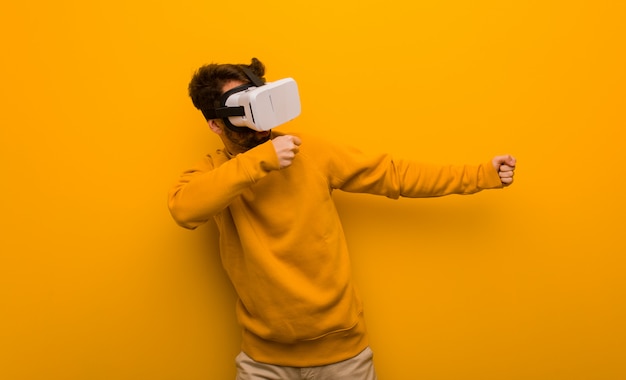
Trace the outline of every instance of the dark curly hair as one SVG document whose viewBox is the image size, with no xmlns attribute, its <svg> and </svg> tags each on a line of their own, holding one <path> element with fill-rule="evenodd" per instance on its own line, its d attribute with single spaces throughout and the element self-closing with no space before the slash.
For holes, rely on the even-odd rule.
<svg viewBox="0 0 626 380">
<path fill-rule="evenodd" d="M 265 82 L 264 76 L 265 72 L 265 66 L 256 58 L 251 58 L 251 65 L 239 64 L 216 64 L 214 63 L 202 66 L 195 72 L 188 86 L 188 91 L 194 106 L 200 110 L 220 107 L 220 98 L 222 94 L 222 89 L 225 83 L 234 80 L 249 84 L 250 80 L 241 67 L 246 67 Z"/>
</svg>

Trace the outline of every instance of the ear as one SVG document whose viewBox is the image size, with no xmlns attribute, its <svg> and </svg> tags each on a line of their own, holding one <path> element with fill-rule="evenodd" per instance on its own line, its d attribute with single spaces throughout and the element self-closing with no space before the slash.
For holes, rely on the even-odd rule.
<svg viewBox="0 0 626 380">
<path fill-rule="evenodd" d="M 207 121 L 208 124 L 210 129 L 215 133 L 219 135 L 220 135 L 223 133 L 223 129 L 219 122 L 218 123 L 218 119 L 211 119 Z"/>
</svg>

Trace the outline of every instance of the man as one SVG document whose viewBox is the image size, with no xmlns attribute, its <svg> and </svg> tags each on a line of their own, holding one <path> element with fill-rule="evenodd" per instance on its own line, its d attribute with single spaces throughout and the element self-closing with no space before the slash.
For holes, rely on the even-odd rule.
<svg viewBox="0 0 626 380">
<path fill-rule="evenodd" d="M 251 81 L 246 69 L 262 79 L 266 70 L 260 61 L 253 59 L 250 65 L 212 64 L 201 67 L 194 75 L 189 85 L 189 93 L 195 107 L 203 111 L 211 130 L 221 138 L 224 148 L 206 156 L 197 166 L 183 174 L 169 195 L 169 209 L 180 226 L 193 229 L 212 219 L 216 221 L 220 235 L 221 259 L 239 297 L 236 313 L 243 330 L 242 351 L 237 358 L 237 379 L 322 379 L 363 380 L 376 378 L 365 326 L 361 301 L 353 286 L 348 252 L 339 217 L 331 196 L 333 190 L 383 195 L 393 199 L 401 197 L 429 197 L 453 194 L 470 194 L 486 189 L 501 188 L 513 182 L 515 159 L 510 156 L 498 156 L 486 164 L 471 166 L 436 166 L 395 159 L 386 154 L 366 155 L 354 149 L 313 137 L 230 127 L 224 120 L 211 117 L 207 110 L 219 108 L 221 95 Z"/>
</svg>

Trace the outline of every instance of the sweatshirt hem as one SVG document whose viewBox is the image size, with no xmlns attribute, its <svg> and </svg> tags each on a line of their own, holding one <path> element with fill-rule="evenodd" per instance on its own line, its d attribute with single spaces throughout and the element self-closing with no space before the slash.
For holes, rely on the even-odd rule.
<svg viewBox="0 0 626 380">
<path fill-rule="evenodd" d="M 242 351 L 256 361 L 269 364 L 294 367 L 309 367 L 326 365 L 339 362 L 356 356 L 368 346 L 367 335 L 363 316 L 361 312 L 358 322 L 353 328 L 331 333 L 316 339 L 299 341 L 291 343 L 284 343 L 266 340 L 253 334 L 249 331 L 244 329 L 243 334 Z"/>
</svg>

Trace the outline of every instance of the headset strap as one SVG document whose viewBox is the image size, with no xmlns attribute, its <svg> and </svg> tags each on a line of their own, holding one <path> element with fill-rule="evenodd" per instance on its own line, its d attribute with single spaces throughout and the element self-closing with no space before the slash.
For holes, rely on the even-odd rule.
<svg viewBox="0 0 626 380">
<path fill-rule="evenodd" d="M 260 78 L 252 72 L 249 68 L 245 66 L 241 66 L 241 67 L 244 72 L 255 86 L 258 87 L 262 86 L 265 84 L 261 78 Z"/>
<path fill-rule="evenodd" d="M 201 110 L 202 113 L 207 120 L 221 118 L 227 118 L 233 116 L 245 116 L 245 111 L 243 106 L 239 106 L 237 107 L 221 107 L 213 109 L 205 109 Z"/>
</svg>

